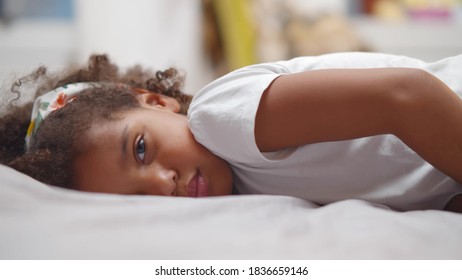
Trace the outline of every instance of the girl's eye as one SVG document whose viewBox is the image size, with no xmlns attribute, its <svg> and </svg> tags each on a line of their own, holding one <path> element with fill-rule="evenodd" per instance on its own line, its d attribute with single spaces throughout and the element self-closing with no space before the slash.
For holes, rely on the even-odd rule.
<svg viewBox="0 0 462 280">
<path fill-rule="evenodd" d="M 142 136 L 137 142 L 136 144 L 135 151 L 137 159 L 142 163 L 144 163 L 145 159 L 145 150 L 146 150 L 144 138 Z"/>
</svg>

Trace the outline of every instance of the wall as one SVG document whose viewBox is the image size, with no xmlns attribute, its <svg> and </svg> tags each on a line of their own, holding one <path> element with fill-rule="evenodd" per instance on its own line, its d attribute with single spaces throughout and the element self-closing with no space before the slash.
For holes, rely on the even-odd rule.
<svg viewBox="0 0 462 280">
<path fill-rule="evenodd" d="M 193 92 L 197 90 L 211 79 L 211 74 L 207 72 L 207 65 L 204 61 L 204 55 L 202 51 L 201 13 L 200 0 L 176 0 L 162 1 L 140 0 L 121 1 L 103 0 L 81 0 L 76 2 L 76 14 L 77 36 L 79 44 L 77 51 L 78 60 L 81 61 L 87 58 L 90 53 L 101 52 L 108 53 L 114 60 L 124 66 L 131 65 L 137 63 L 157 69 L 162 69 L 173 66 L 183 69 L 187 74 L 186 92 Z"/>
</svg>

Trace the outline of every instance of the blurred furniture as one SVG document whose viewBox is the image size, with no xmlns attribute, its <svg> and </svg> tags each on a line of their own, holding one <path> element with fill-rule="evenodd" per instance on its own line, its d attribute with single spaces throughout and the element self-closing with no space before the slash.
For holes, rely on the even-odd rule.
<svg viewBox="0 0 462 280">
<path fill-rule="evenodd" d="M 426 21 L 422 20 L 395 22 L 383 21 L 376 19 L 365 17 L 353 18 L 351 22 L 360 36 L 369 46 L 374 51 L 410 56 L 427 61 L 432 61 L 462 53 L 462 24 L 452 21 Z"/>
</svg>

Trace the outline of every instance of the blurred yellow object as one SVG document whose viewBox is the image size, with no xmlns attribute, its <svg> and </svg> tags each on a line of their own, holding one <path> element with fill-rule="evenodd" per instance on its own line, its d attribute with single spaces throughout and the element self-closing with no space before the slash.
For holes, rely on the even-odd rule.
<svg viewBox="0 0 462 280">
<path fill-rule="evenodd" d="M 401 0 L 406 6 L 406 7 L 414 9 L 420 9 L 432 7 L 446 7 L 444 8 L 452 7 L 454 6 L 456 1 L 454 0 Z"/>
<path fill-rule="evenodd" d="M 222 39 L 225 56 L 229 69 L 232 70 L 256 63 L 255 46 L 256 36 L 249 4 L 247 0 L 214 0 L 213 3 L 219 27 L 219 31 Z"/>
<path fill-rule="evenodd" d="M 406 18 L 405 12 L 400 1 L 392 0 L 380 0 L 375 3 L 373 7 L 373 14 L 378 17 L 382 19 L 396 21 L 400 21 Z"/>
</svg>

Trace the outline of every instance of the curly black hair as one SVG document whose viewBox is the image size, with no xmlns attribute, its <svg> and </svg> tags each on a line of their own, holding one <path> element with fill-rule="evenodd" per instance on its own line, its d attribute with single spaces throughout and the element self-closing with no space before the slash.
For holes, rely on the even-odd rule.
<svg viewBox="0 0 462 280">
<path fill-rule="evenodd" d="M 93 55 L 89 58 L 88 65 L 59 74 L 48 74 L 46 67 L 39 67 L 32 73 L 16 81 L 4 95 L 13 96 L 9 103 L 8 112 L 0 120 L 0 162 L 47 184 L 74 189 L 74 177 L 72 168 L 73 160 L 84 151 L 86 132 L 95 122 L 114 119 L 117 114 L 141 106 L 134 94 L 136 90 L 143 89 L 175 98 L 181 104 L 180 113 L 186 114 L 192 97 L 182 92 L 184 77 L 174 68 L 170 68 L 164 71 L 154 71 L 137 66 L 122 71 L 104 55 Z M 41 124 L 30 147 L 26 149 L 24 140 L 30 121 L 32 109 L 32 102 L 19 106 L 13 102 L 26 93 L 21 89 L 31 84 L 35 87 L 35 98 L 55 88 L 76 82 L 96 82 L 96 85 L 81 92 L 79 97 L 62 108 L 51 113 Z"/>
</svg>

